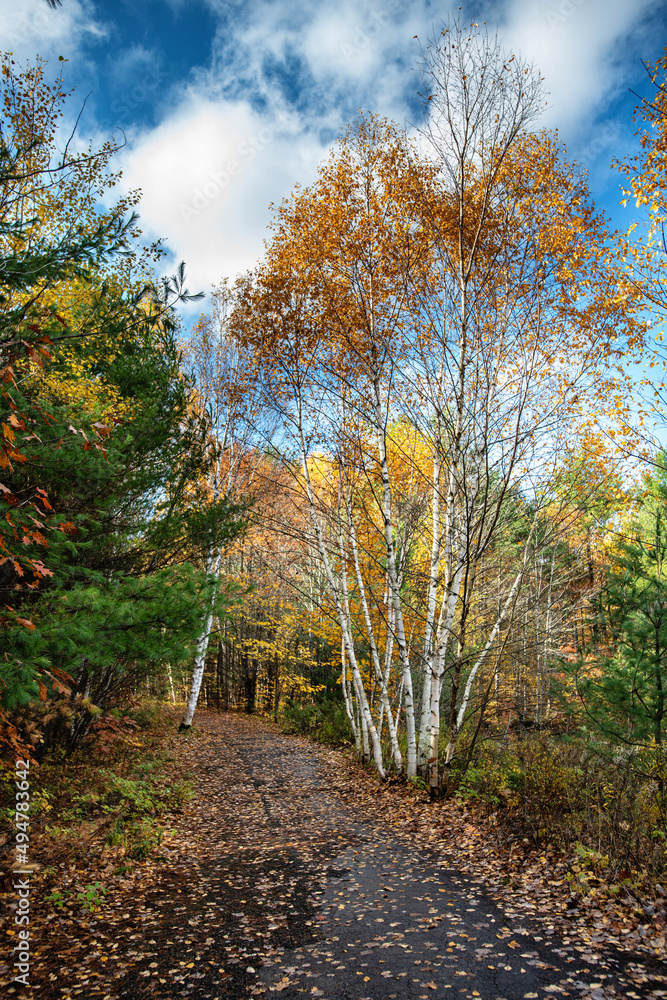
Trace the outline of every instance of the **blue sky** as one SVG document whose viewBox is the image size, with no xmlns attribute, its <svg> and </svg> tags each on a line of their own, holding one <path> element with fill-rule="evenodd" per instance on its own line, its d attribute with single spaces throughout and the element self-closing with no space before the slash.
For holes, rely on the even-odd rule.
<svg viewBox="0 0 667 1000">
<path fill-rule="evenodd" d="M 22 62 L 41 55 L 51 61 L 55 76 L 59 54 L 66 58 L 65 81 L 78 89 L 70 105 L 73 116 L 90 92 L 80 128 L 83 137 L 99 143 L 124 129 L 128 142 L 117 158 L 125 186 L 142 188 L 141 218 L 146 237 L 164 237 L 175 262 L 185 258 L 190 290 L 209 290 L 214 282 L 250 268 L 262 253 L 271 204 L 287 196 L 297 182 L 309 183 L 340 129 L 363 107 L 407 124 L 419 121 L 416 35 L 423 38 L 450 13 L 448 6 L 428 0 L 243 0 L 66 0 L 53 12 L 43 0 L 0 0 L 0 44 Z M 609 169 L 612 158 L 630 155 L 635 147 L 631 117 L 636 99 L 628 90 L 650 93 L 641 60 L 656 60 L 667 43 L 667 0 L 510 0 L 465 5 L 463 16 L 487 21 L 500 32 L 506 47 L 534 60 L 544 74 L 549 103 L 541 124 L 558 129 L 570 155 L 588 169 L 593 197 L 625 229 L 634 210 L 619 208 L 619 175 Z"/>
</svg>

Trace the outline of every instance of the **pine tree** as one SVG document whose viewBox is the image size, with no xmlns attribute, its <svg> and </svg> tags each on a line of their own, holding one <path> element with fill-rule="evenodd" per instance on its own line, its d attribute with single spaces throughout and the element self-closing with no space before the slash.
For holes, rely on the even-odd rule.
<svg viewBox="0 0 667 1000">
<path fill-rule="evenodd" d="M 146 255 L 137 243 L 131 198 L 123 200 L 109 212 L 101 212 L 95 198 L 111 183 L 105 172 L 111 149 L 54 164 L 51 157 L 57 147 L 50 111 L 65 99 L 59 80 L 51 89 L 43 81 L 42 66 L 19 73 L 5 61 L 3 118 L 0 122 L 0 600 L 3 627 L 0 636 L 0 723 L 30 701 L 64 698 L 70 706 L 50 735 L 72 746 L 87 732 L 96 713 L 164 665 L 189 658 L 198 634 L 202 607 L 209 604 L 214 583 L 200 567 L 202 552 L 223 545 L 243 529 L 246 504 L 232 504 L 224 494 L 212 504 L 198 494 L 196 485 L 206 478 L 211 459 L 206 448 L 211 428 L 193 404 L 193 384 L 182 371 L 175 303 L 188 300 L 182 265 L 176 277 L 156 282 L 148 272 Z M 232 591 L 217 584 L 216 615 L 223 616 Z"/>
<path fill-rule="evenodd" d="M 667 470 L 663 453 L 655 470 L 645 478 L 644 489 L 637 516 L 621 533 L 600 598 L 600 633 L 607 637 L 606 655 L 592 655 L 577 664 L 578 689 L 589 719 L 596 729 L 616 744 L 620 742 L 630 747 L 662 746 L 665 736 L 665 693 L 667 684 Z"/>
</svg>

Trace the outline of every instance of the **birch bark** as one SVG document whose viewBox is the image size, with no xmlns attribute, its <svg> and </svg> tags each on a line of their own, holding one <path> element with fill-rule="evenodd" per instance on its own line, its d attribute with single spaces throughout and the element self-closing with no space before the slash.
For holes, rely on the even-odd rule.
<svg viewBox="0 0 667 1000">
<path fill-rule="evenodd" d="M 297 402 L 297 427 L 300 445 L 302 467 L 310 517 L 314 532 L 320 557 L 334 600 L 339 624 L 347 656 L 353 672 L 354 684 L 361 715 L 363 743 L 365 755 L 369 739 L 377 771 L 382 778 L 386 777 L 380 741 L 372 716 L 360 672 L 352 637 L 347 586 L 343 559 L 342 564 L 342 584 L 337 582 L 325 541 L 323 529 L 319 519 L 315 494 L 313 490 L 309 467 L 309 456 L 307 447 L 301 398 Z"/>
<path fill-rule="evenodd" d="M 585 389 L 593 370 L 583 352 L 590 336 L 589 314 L 581 311 L 581 291 L 569 277 L 572 255 L 557 253 L 556 240 L 570 225 L 572 249 L 584 254 L 583 211 L 567 170 L 556 176 L 551 142 L 526 131 L 539 112 L 541 79 L 533 67 L 505 55 L 490 34 L 456 23 L 437 35 L 424 56 L 432 156 L 425 171 L 403 174 L 403 147 L 369 118 L 353 128 L 312 189 L 299 191 L 279 213 L 261 293 L 263 312 L 253 341 L 275 371 L 273 353 L 289 375 L 275 379 L 291 439 L 285 453 L 299 473 L 293 479 L 304 492 L 309 520 L 342 635 L 343 693 L 351 720 L 358 706 L 360 742 L 384 775 L 379 733 L 373 724 L 379 696 L 381 723 L 386 717 L 397 768 L 399 718 L 391 709 L 400 678 L 409 777 L 419 768 L 437 794 L 442 692 L 448 679 L 449 729 L 445 763 L 450 762 L 482 672 L 510 615 L 524 576 L 514 570 L 532 545 L 511 531 L 512 510 L 541 506 L 544 442 L 555 452 L 560 427 L 575 427 L 577 399 L 565 354 L 570 329 L 581 356 L 578 371 Z M 487 619 L 472 614 L 496 544 L 510 553 L 509 591 Z M 339 482 L 358 473 L 365 486 L 336 504 L 335 478 L 313 489 L 309 469 L 315 439 L 330 473 L 340 452 Z M 413 525 L 408 527 L 404 465 L 420 482 Z M 368 646 L 371 669 L 367 693 L 354 644 L 359 633 Z M 401 430 L 407 423 L 431 450 L 406 449 Z M 413 695 L 413 669 L 420 667 L 421 698 L 418 732 Z M 387 627 L 389 656 L 381 663 L 383 629 Z M 551 170 L 553 200 L 545 191 L 545 171 Z M 366 558 L 382 570 L 371 583 Z M 363 518 L 373 541 L 367 544 L 360 528 Z M 406 191 L 417 191 L 418 212 Z M 610 316 L 600 309 L 601 328 Z M 286 400 L 286 382 L 295 394 Z"/>
<path fill-rule="evenodd" d="M 221 552 L 216 555 L 210 554 L 207 563 L 207 575 L 214 577 L 214 587 L 205 616 L 201 633 L 197 642 L 190 691 L 183 719 L 179 729 L 184 730 L 191 728 L 194 715 L 198 701 L 205 669 L 206 657 L 214 614 L 214 608 L 219 586 L 219 572 L 221 560 Z"/>
</svg>

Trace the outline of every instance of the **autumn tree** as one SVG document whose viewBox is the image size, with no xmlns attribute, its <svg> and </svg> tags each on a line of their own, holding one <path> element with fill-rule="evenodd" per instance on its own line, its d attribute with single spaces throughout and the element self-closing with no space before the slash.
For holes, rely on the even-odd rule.
<svg viewBox="0 0 667 1000">
<path fill-rule="evenodd" d="M 71 744 L 89 727 L 94 713 L 169 659 L 187 658 L 197 625 L 199 601 L 208 601 L 212 582 L 193 565 L 203 544 L 236 530 L 233 511 L 213 519 L 187 509 L 187 487 L 207 473 L 206 424 L 192 416 L 190 383 L 182 377 L 174 304 L 187 298 L 182 268 L 173 279 L 147 281 L 147 258 L 137 243 L 126 201 L 103 213 L 95 200 L 108 184 L 109 147 L 77 157 L 58 153 L 56 123 L 66 97 L 60 81 L 47 85 L 41 65 L 21 72 L 5 60 L 0 184 L 2 276 L 0 323 L 3 372 L 2 531 L 1 585 L 4 596 L 2 702 L 7 709 L 68 692 L 75 698 L 52 723 Z"/>
<path fill-rule="evenodd" d="M 368 732 L 377 768 L 384 771 L 378 735 L 373 721 L 354 644 L 345 579 L 347 554 L 340 547 L 356 544 L 348 526 L 339 532 L 336 525 L 347 524 L 348 497 L 353 466 L 363 475 L 363 462 L 377 442 L 374 429 L 385 443 L 383 404 L 387 370 L 392 368 L 391 336 L 406 341 L 402 328 L 410 269 L 423 253 L 425 237 L 411 231 L 410 218 L 417 219 L 412 166 L 404 146 L 383 121 L 363 121 L 324 168 L 317 192 L 302 192 L 278 215 L 276 235 L 265 270 L 260 274 L 256 294 L 246 299 L 236 326 L 242 337 L 245 329 L 266 359 L 272 397 L 299 456 L 300 472 L 295 488 L 305 496 L 311 516 L 312 543 L 325 568 L 343 637 L 346 661 L 351 666 L 364 732 Z M 336 451 L 339 488 L 337 523 L 327 524 L 329 506 L 317 497 L 310 462 L 311 453 L 321 444 L 327 452 Z M 406 643 L 400 639 L 408 723 L 413 724 L 412 683 Z M 371 646 L 372 670 L 381 690 L 385 688 L 373 635 L 366 633 Z M 391 202 L 391 189 L 402 192 L 404 212 Z M 368 421 L 368 398 L 372 400 L 380 426 Z M 392 541 L 387 572 L 395 573 L 396 559 Z M 408 754 L 414 756 L 414 727 L 408 733 Z M 401 609 L 398 605 L 397 633 L 402 635 Z M 393 736 L 395 761 L 399 767 L 399 746 Z M 361 603 L 368 610 L 364 587 L 359 588 Z M 376 487 L 372 502 L 383 504 Z M 345 233 L 346 216 L 352 225 Z M 383 694 L 385 713 L 389 706 Z"/>
<path fill-rule="evenodd" d="M 648 359 L 649 372 L 641 384 L 649 394 L 648 412 L 664 423 L 665 403 L 665 378 L 664 325 L 667 314 L 667 245 L 665 231 L 667 219 L 667 51 L 654 65 L 648 64 L 646 82 L 649 92 L 635 108 L 633 119 L 637 127 L 636 136 L 640 147 L 634 155 L 614 163 L 623 175 L 623 205 L 632 205 L 635 210 L 635 219 L 620 242 L 619 252 L 627 266 L 621 290 L 623 294 L 638 297 L 647 308 L 654 334 Z M 655 451 L 656 441 L 651 439 L 649 451 Z M 647 430 L 642 428 L 643 438 L 648 436 Z M 646 458 L 646 447 L 642 451 Z"/>
<path fill-rule="evenodd" d="M 592 208 L 583 179 L 565 162 L 555 137 L 526 131 L 539 108 L 539 79 L 530 67 L 507 57 L 485 32 L 454 25 L 435 38 L 424 54 L 430 154 L 420 153 L 387 123 L 369 116 L 348 130 L 312 188 L 300 190 L 278 210 L 266 261 L 239 305 L 236 327 L 240 343 L 251 346 L 282 422 L 280 446 L 311 515 L 311 543 L 322 561 L 342 635 L 343 682 L 359 708 L 358 720 L 380 774 L 386 771 L 378 728 L 387 722 L 394 768 L 403 769 L 397 721 L 404 718 L 409 777 L 420 770 L 438 790 L 442 697 L 447 697 L 445 764 L 453 761 L 477 674 L 501 649 L 525 578 L 539 548 L 554 543 L 559 518 L 545 531 L 546 510 L 568 500 L 550 495 L 565 443 L 576 440 L 591 413 L 623 405 L 614 363 L 641 333 L 614 292 L 620 277 L 607 250 L 604 221 Z M 514 549 L 512 559 L 501 562 L 495 613 L 483 623 L 473 615 L 489 560 L 497 557 L 503 535 Z M 371 691 L 379 691 L 378 714 L 371 712 Z M 422 707 L 416 712 L 414 682 L 419 681 Z"/>
<path fill-rule="evenodd" d="M 667 247 L 665 243 L 665 222 L 667 218 L 667 202 L 665 168 L 667 149 L 667 51 L 655 64 L 646 66 L 648 81 L 651 90 L 650 96 L 641 99 L 634 113 L 640 148 L 636 154 L 624 161 L 615 161 L 624 176 L 627 186 L 624 204 L 630 199 L 644 216 L 643 224 L 634 223 L 630 228 L 625 246 L 629 261 L 635 269 L 630 275 L 639 286 L 640 290 L 663 316 L 667 307 L 667 285 L 664 275 Z"/>
<path fill-rule="evenodd" d="M 245 535 L 224 556 L 224 573 L 235 581 L 244 593 L 243 601 L 220 627 L 217 648 L 218 662 L 210 664 L 212 675 L 222 663 L 224 703 L 252 711 L 261 711 L 277 715 L 282 708 L 290 713 L 313 707 L 312 702 L 327 693 L 330 700 L 337 700 L 336 662 L 339 658 L 339 640 L 330 617 L 317 561 L 302 540 L 304 514 L 293 502 L 291 478 L 270 453 L 255 459 L 252 522 Z"/>
<path fill-rule="evenodd" d="M 611 259 L 604 221 L 591 204 L 583 178 L 564 161 L 556 138 L 526 131 L 539 112 L 539 77 L 530 66 L 503 54 L 495 38 L 453 24 L 425 49 L 423 66 L 429 115 L 425 133 L 439 167 L 437 197 L 428 211 L 438 282 L 427 286 L 423 298 L 428 356 L 444 358 L 440 375 L 430 378 L 426 410 L 443 429 L 438 438 L 439 467 L 434 470 L 435 492 L 445 501 L 434 532 L 432 595 L 441 570 L 446 576 L 444 603 L 422 697 L 422 760 L 437 758 L 440 692 L 451 655 L 448 760 L 452 757 L 468 699 L 460 691 L 467 626 L 478 568 L 505 514 L 504 498 L 513 486 L 532 499 L 536 514 L 523 546 L 523 558 L 488 635 L 495 639 L 506 621 L 537 541 L 538 512 L 546 501 L 542 485 L 558 465 L 558 455 L 576 437 L 589 412 L 608 412 L 608 401 L 621 401 L 610 366 L 641 331 L 628 322 L 627 311 L 608 290 L 617 287 L 621 276 Z"/>
<path fill-rule="evenodd" d="M 263 422 L 259 385 L 250 380 L 243 356 L 228 332 L 232 292 L 225 282 L 214 290 L 211 313 L 199 319 L 186 343 L 184 361 L 193 378 L 196 389 L 195 407 L 205 414 L 209 429 L 207 443 L 210 459 L 208 477 L 197 485 L 208 505 L 220 505 L 224 521 L 230 503 L 239 512 L 249 512 L 253 504 L 254 493 L 258 487 L 256 473 L 263 454 L 255 447 L 257 439 L 256 428 Z M 181 728 L 186 730 L 191 726 L 203 679 L 209 640 L 215 620 L 215 602 L 213 598 L 206 608 L 198 641 L 189 696 Z M 205 558 L 205 570 L 215 581 L 215 591 L 225 590 L 222 575 L 224 550 L 213 536 Z M 218 631 L 223 622 L 217 621 Z"/>
</svg>

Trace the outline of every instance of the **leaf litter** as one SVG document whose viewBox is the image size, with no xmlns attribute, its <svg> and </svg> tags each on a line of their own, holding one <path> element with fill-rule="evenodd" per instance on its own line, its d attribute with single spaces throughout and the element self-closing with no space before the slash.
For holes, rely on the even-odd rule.
<svg viewBox="0 0 667 1000">
<path fill-rule="evenodd" d="M 301 737 L 285 736 L 274 726 L 252 717 L 201 713 L 195 738 L 177 738 L 182 769 L 197 779 L 198 797 L 172 819 L 172 829 L 156 856 L 106 880 L 108 891 L 93 914 L 57 914 L 44 902 L 35 904 L 30 995 L 46 998 L 188 997 L 198 1000 L 228 1000 L 251 996 L 319 997 L 323 1000 L 395 1000 L 441 996 L 508 1000 L 566 996 L 595 1000 L 667 997 L 667 969 L 664 963 L 664 925 L 635 922 L 616 902 L 608 912 L 573 899 L 562 874 L 563 861 L 526 850 L 509 858 L 460 803 L 429 803 L 422 795 L 399 784 L 381 783 L 353 759 Z M 20 998 L 29 992 L 11 982 L 9 967 L 4 967 L 6 994 Z"/>
</svg>

